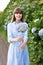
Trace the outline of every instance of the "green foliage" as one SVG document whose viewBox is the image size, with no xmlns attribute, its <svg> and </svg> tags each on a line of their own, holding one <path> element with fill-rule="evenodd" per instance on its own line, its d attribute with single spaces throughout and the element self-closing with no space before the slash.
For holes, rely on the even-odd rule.
<svg viewBox="0 0 43 65">
<path fill-rule="evenodd" d="M 34 10 L 33 8 L 31 9 L 30 7 L 31 13 L 32 14 L 28 13 L 30 14 L 29 18 L 30 17 L 28 22 L 30 23 L 28 23 L 29 25 L 29 29 L 30 27 L 29 32 L 29 43 L 28 41 L 29 45 L 29 48 L 31 61 L 35 62 L 37 65 L 43 65 L 43 51 L 42 53 L 43 49 L 43 36 L 39 36 L 38 33 L 40 29 L 43 29 L 43 12 L 42 14 L 43 8 L 42 6 L 43 4 L 42 5 L 38 4 L 36 5 L 34 5 Z M 37 29 L 33 34 L 32 32 L 32 28 L 33 28 L 36 27 Z M 31 18 L 32 16 L 32 19 L 30 19 Z M 37 21 L 35 20 L 38 19 Z M 33 11 L 32 12 L 32 10 L 33 10 Z M 35 21 L 36 21 L 36 22 L 35 23 Z"/>
<path fill-rule="evenodd" d="M 29 27 L 28 36 L 28 46 L 30 54 L 30 58 L 31 62 L 33 62 L 37 65 L 43 65 L 43 36 L 41 36 L 37 33 L 39 33 L 39 30 L 43 29 L 43 3 L 41 4 L 40 5 L 39 0 L 34 1 L 36 0 L 26 0 L 28 1 L 24 0 L 14 0 L 16 1 L 12 0 L 11 1 L 6 9 L 5 9 L 0 18 L 0 26 L 1 26 L 6 22 L 7 22 L 11 21 L 11 19 L 14 8 L 18 6 L 21 7 L 24 12 L 24 21 L 26 21 L 27 22 Z M 36 31 L 33 31 L 33 27 L 35 30 Z M 30 1 L 30 2 L 29 3 L 29 1 Z"/>
</svg>

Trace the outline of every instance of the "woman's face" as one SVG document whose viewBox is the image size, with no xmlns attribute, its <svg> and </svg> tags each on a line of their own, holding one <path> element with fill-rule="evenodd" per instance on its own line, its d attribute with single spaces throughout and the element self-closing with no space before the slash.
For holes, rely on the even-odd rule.
<svg viewBox="0 0 43 65">
<path fill-rule="evenodd" d="M 15 13 L 15 17 L 17 21 L 20 21 L 22 17 L 22 13 Z"/>
</svg>

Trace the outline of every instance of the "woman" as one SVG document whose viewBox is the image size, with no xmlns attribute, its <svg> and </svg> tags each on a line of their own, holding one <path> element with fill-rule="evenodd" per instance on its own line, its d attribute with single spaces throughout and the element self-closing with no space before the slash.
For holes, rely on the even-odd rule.
<svg viewBox="0 0 43 65">
<path fill-rule="evenodd" d="M 7 28 L 8 42 L 10 43 L 8 51 L 7 64 L 8 65 L 30 65 L 29 57 L 27 45 L 28 37 L 28 26 L 26 22 L 23 22 L 23 12 L 21 8 L 17 7 L 17 9 L 16 7 L 13 13 L 12 20 L 13 21 L 9 23 L 7 27 Z"/>
</svg>

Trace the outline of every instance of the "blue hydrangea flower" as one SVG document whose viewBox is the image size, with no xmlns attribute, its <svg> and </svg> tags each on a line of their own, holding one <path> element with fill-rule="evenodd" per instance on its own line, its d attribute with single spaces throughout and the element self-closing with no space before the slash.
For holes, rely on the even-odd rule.
<svg viewBox="0 0 43 65">
<path fill-rule="evenodd" d="M 27 28 L 27 24 L 25 23 L 20 23 L 17 27 L 18 32 L 25 32 Z"/>
<path fill-rule="evenodd" d="M 38 34 L 40 35 L 38 36 L 43 36 L 43 29 L 42 29 L 40 30 L 39 30 Z"/>
<path fill-rule="evenodd" d="M 33 28 L 32 29 L 32 33 L 36 33 L 35 32 L 37 28 L 35 27 Z"/>
</svg>

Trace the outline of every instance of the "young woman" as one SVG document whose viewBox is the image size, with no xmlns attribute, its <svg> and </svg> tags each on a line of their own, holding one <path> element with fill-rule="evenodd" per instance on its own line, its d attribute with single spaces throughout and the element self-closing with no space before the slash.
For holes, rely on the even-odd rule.
<svg viewBox="0 0 43 65">
<path fill-rule="evenodd" d="M 14 13 L 13 11 L 12 22 L 9 23 L 7 27 L 7 28 L 8 42 L 10 43 L 8 51 L 7 64 L 8 65 L 30 65 L 29 56 L 27 44 L 28 38 L 28 24 L 25 22 L 23 22 L 23 12 L 21 8 L 20 7 L 16 7 L 18 8 L 15 8 Z"/>
</svg>

